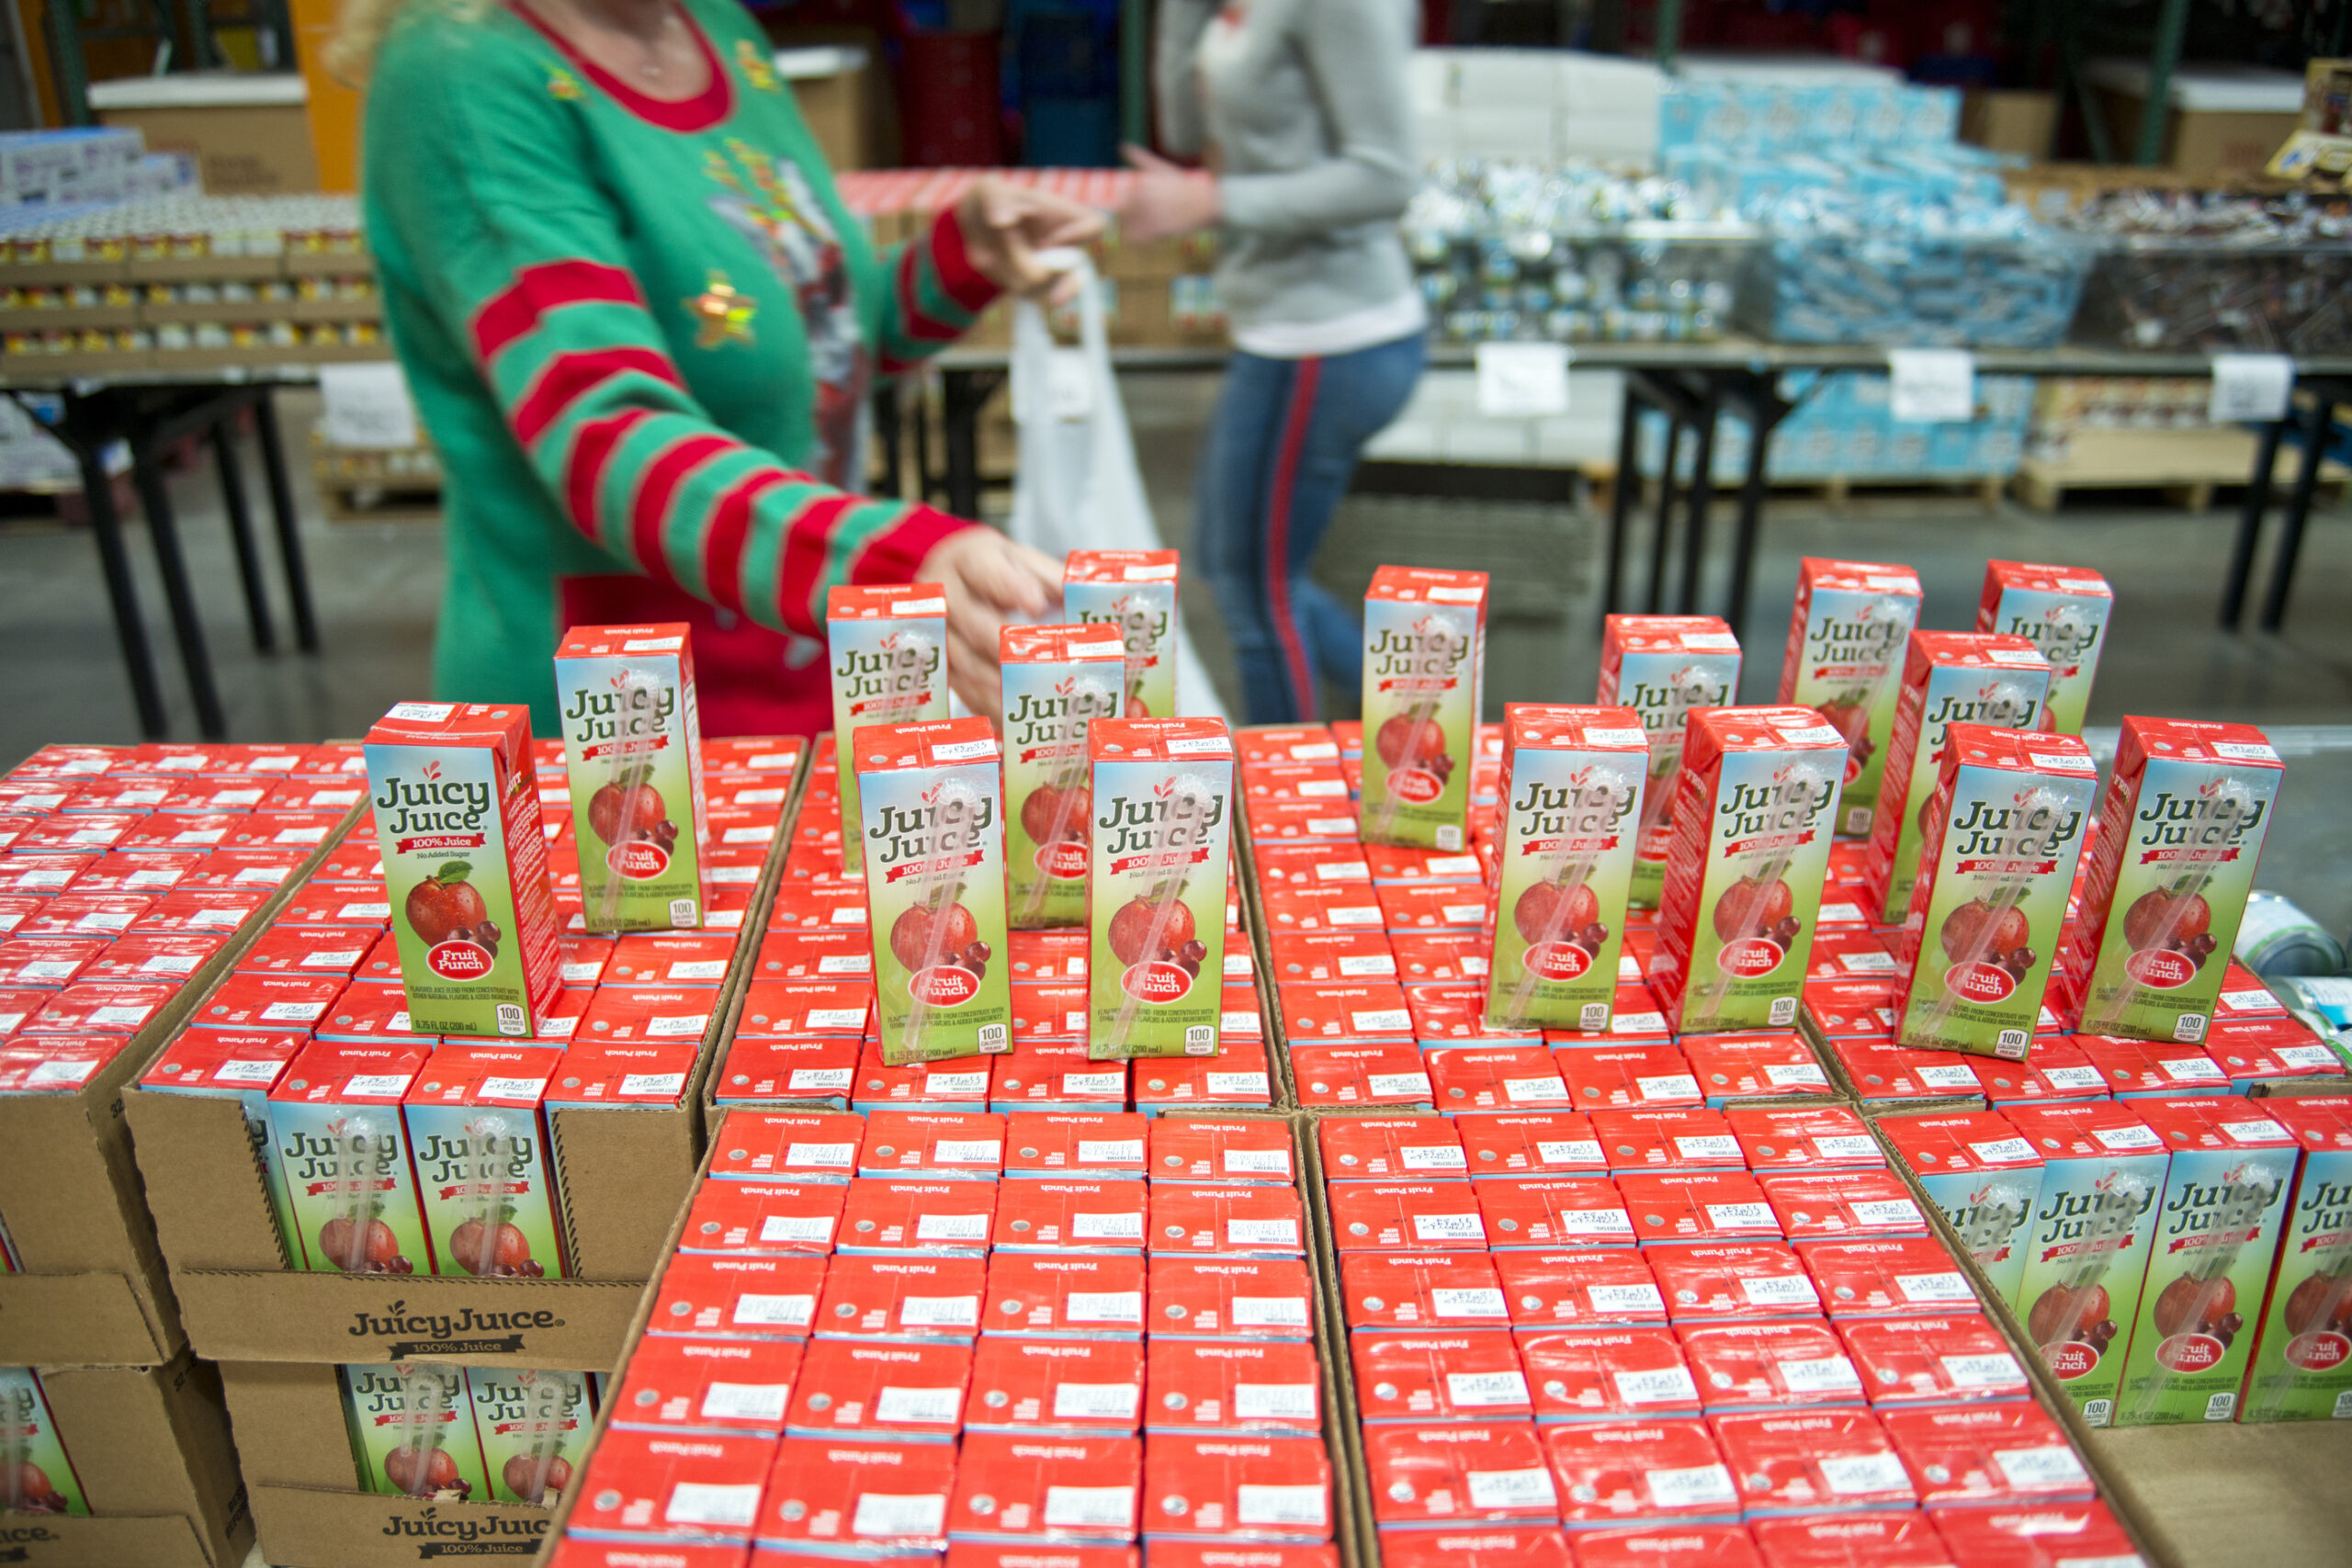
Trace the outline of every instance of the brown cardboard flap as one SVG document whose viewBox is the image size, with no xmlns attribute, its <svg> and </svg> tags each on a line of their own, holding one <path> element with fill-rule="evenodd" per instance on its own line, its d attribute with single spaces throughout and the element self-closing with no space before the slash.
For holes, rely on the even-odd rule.
<svg viewBox="0 0 2352 1568">
<path fill-rule="evenodd" d="M 556 1111 L 552 1137 L 562 1185 L 565 1219 L 571 1243 L 575 1273 L 587 1280 L 642 1281 L 662 1265 L 665 1239 L 679 1210 L 694 1188 L 699 1155 L 695 1134 L 694 1084 L 689 1083 L 684 1111 L 581 1110 Z M 701 1061 L 709 1062 L 720 1048 L 707 1043 Z"/>
<path fill-rule="evenodd" d="M 271 1269 L 267 1271 L 189 1271 L 174 1276 L 190 1340 L 199 1355 L 213 1360 L 379 1363 L 410 1359 L 605 1371 L 616 1366 L 646 1286 L 644 1281 L 492 1280 L 423 1276 L 361 1276 Z"/>
<path fill-rule="evenodd" d="M 0 1274 L 0 1363 L 14 1365 L 96 1364 L 125 1366 L 155 1366 L 168 1359 L 176 1346 L 157 1334 L 129 1276 L 119 1271 L 65 1274 Z"/>
<path fill-rule="evenodd" d="M 125 1095 L 126 1111 L 163 1252 L 177 1269 L 276 1269 L 284 1268 L 285 1257 L 241 1105 L 232 1099 L 145 1092 L 133 1089 Z"/>
<path fill-rule="evenodd" d="M 142 1538 L 133 1533 L 118 1540 L 100 1531 L 74 1550 L 87 1555 L 28 1556 L 27 1561 L 82 1563 L 212 1563 L 217 1568 L 235 1568 L 253 1542 L 252 1528 L 218 1379 L 212 1369 L 183 1351 L 172 1365 L 151 1368 L 44 1367 L 40 1375 L 63 1442 L 97 1517 L 44 1521 L 68 1527 L 139 1524 L 156 1533 L 157 1557 L 141 1555 Z M 26 1521 L 0 1517 L 0 1561 L 6 1561 L 7 1528 Z M 167 1522 L 179 1526 L 178 1535 L 162 1528 Z"/>
<path fill-rule="evenodd" d="M 40 1517 L 0 1515 L 0 1562 L 27 1564 L 27 1568 L 237 1568 L 234 1563 L 216 1564 L 208 1555 L 192 1521 L 184 1517 Z"/>
<path fill-rule="evenodd" d="M 238 1448 L 247 1480 L 254 1487 L 288 1486 L 329 1490 L 356 1490 L 356 1464 L 342 1401 L 342 1383 L 336 1366 L 292 1362 L 259 1363 L 223 1362 L 219 1370 L 232 1421 L 241 1437 Z"/>
<path fill-rule="evenodd" d="M 266 1485 L 254 1488 L 254 1510 L 269 1561 L 279 1568 L 405 1568 L 415 1563 L 486 1559 L 526 1562 L 534 1558 L 553 1520 L 549 1510 L 519 1505 L 442 1504 L 388 1495 Z"/>
</svg>

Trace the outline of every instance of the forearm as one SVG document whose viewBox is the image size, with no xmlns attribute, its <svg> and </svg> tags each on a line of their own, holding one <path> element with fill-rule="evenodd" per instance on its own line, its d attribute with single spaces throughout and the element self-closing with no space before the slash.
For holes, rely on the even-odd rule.
<svg viewBox="0 0 2352 1568">
<path fill-rule="evenodd" d="M 879 333 L 879 368 L 886 374 L 897 373 L 941 351 L 967 332 L 979 313 L 997 297 L 999 290 L 972 263 L 956 208 L 941 211 L 922 238 L 903 243 L 884 257 L 884 275 L 889 281 Z"/>
<path fill-rule="evenodd" d="M 1197 73 L 1197 53 L 1201 37 L 1216 14 L 1215 0 L 1159 0 L 1153 62 L 1158 132 L 1162 150 L 1184 158 L 1200 155 L 1206 144 L 1207 132 Z"/>
</svg>

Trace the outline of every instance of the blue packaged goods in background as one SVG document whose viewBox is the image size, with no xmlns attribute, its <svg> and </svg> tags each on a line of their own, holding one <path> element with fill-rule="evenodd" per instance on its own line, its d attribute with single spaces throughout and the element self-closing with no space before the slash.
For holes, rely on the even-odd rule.
<svg viewBox="0 0 2352 1568">
<path fill-rule="evenodd" d="M 2029 378 L 1987 376 L 1976 378 L 1976 418 L 1939 423 L 1898 423 L 1890 414 L 1888 377 L 1879 372 L 1790 371 L 1781 376 L 1779 393 L 1797 405 L 1772 432 L 1767 453 L 1767 478 L 1790 482 L 1838 479 L 1962 479 L 2007 477 L 2019 467 L 2034 385 Z M 1752 442 L 1751 427 L 1743 418 L 1725 412 L 1719 421 L 1711 468 L 1717 486 L 1736 485 L 1744 477 Z M 1636 468 L 1646 478 L 1657 476 L 1663 461 L 1664 415 L 1645 409 L 1637 435 Z M 1687 437 L 1678 457 L 1678 477 L 1688 479 L 1695 457 Z"/>
</svg>

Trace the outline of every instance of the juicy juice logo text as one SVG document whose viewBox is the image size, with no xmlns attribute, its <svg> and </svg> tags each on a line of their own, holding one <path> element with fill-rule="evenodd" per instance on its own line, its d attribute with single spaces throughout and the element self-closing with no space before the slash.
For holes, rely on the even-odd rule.
<svg viewBox="0 0 2352 1568">
<path fill-rule="evenodd" d="M 1690 671 L 1662 686 L 1637 680 L 1625 702 L 1640 715 L 1645 731 L 1664 731 L 1674 716 L 1675 705 L 1679 702 L 1684 708 L 1729 705 L 1730 687 L 1728 681 L 1711 681 L 1698 671 Z"/>
<path fill-rule="evenodd" d="M 1402 682 L 1419 682 L 1450 687 L 1469 650 L 1469 642 L 1456 628 L 1433 618 L 1424 618 L 1407 628 L 1383 627 L 1364 651 L 1375 675 L 1388 685 Z"/>
<path fill-rule="evenodd" d="M 572 693 L 572 704 L 562 715 L 571 739 L 583 744 L 618 739 L 644 739 L 667 732 L 677 705 L 677 690 L 665 682 L 650 686 L 632 682 L 623 685 L 616 676 L 616 689 L 600 694 L 582 686 Z"/>
<path fill-rule="evenodd" d="M 2118 1205 L 2130 1204 L 2132 1225 L 2154 1201 L 2154 1191 L 2144 1188 L 2116 1189 L 2057 1194 L 2035 1217 L 2041 1227 L 2040 1242 L 2046 1245 L 2081 1240 L 2097 1233 L 2120 1238 L 2131 1227 L 2119 1223 Z M 2120 1238 L 2118 1246 L 2129 1244 Z"/>
<path fill-rule="evenodd" d="M 940 668 L 941 651 L 922 639 L 910 638 L 900 632 L 884 636 L 875 649 L 868 650 L 851 646 L 842 649 L 832 671 L 834 692 L 846 700 L 892 699 L 886 705 L 910 705 L 928 693 Z"/>
<path fill-rule="evenodd" d="M 1096 711 L 1083 704 L 1079 683 L 1075 680 L 1057 682 L 1050 695 L 1023 691 L 1016 704 L 1004 715 L 1009 746 L 1017 751 L 1063 742 L 1075 711 Z M 1107 717 L 1108 708 L 1100 709 Z"/>
<path fill-rule="evenodd" d="M 1113 626 L 1121 629 L 1129 654 L 1136 654 L 1159 644 L 1168 634 L 1169 621 L 1166 609 L 1150 602 L 1130 596 L 1121 596 L 1102 612 L 1080 610 L 1078 617 L 1080 624 Z"/>
<path fill-rule="evenodd" d="M 2078 665 L 2096 642 L 2101 629 L 2097 619 L 2069 605 L 2048 610 L 2041 618 L 2031 618 L 2020 614 L 2012 614 L 2007 632 L 2029 638 L 2052 665 L 2069 672 Z"/>
<path fill-rule="evenodd" d="M 1530 778 L 1525 792 L 1510 807 L 1522 835 L 1589 839 L 1610 835 L 1632 809 L 1631 791 L 1581 771 L 1564 784 L 1553 785 Z"/>
<path fill-rule="evenodd" d="M 1870 608 L 1852 619 L 1839 618 L 1826 612 L 1806 631 L 1808 662 L 1836 661 L 1886 664 L 1909 635 L 1910 617 Z"/>
<path fill-rule="evenodd" d="M 2322 1179 L 2312 1183 L 2311 1190 L 2302 1195 L 2297 1208 L 2297 1226 L 2306 1237 L 2314 1238 L 2339 1234 L 2352 1227 L 2352 1184 Z"/>
<path fill-rule="evenodd" d="M 491 788 L 481 782 L 442 781 L 439 762 L 426 763 L 415 781 L 405 781 L 397 776 L 389 777 L 372 803 L 382 830 L 393 836 L 482 831 L 493 805 Z"/>
<path fill-rule="evenodd" d="M 348 1134 L 332 1131 L 326 1135 L 309 1134 L 294 1129 L 279 1151 L 290 1179 L 300 1184 L 389 1179 L 400 1156 L 398 1141 L 389 1134 L 378 1138 L 362 1134 Z"/>
<path fill-rule="evenodd" d="M 1827 781 L 1817 782 L 1800 773 L 1761 784 L 1736 783 L 1718 807 L 1722 836 L 1727 840 L 1803 830 L 1827 807 L 1834 788 Z"/>
<path fill-rule="evenodd" d="M 357 1373 L 355 1394 L 364 1412 L 372 1415 L 394 1415 L 409 1413 L 408 1389 L 409 1380 L 396 1373 L 368 1371 Z M 436 1379 L 440 1388 L 437 1403 L 429 1393 L 420 1401 L 418 1413 L 443 1413 L 457 1402 L 458 1391 L 455 1380 Z"/>
<path fill-rule="evenodd" d="M 543 1383 L 500 1380 L 473 1382 L 478 1417 L 503 1429 L 510 1427 L 537 1426 L 551 1420 L 559 1427 L 569 1427 L 576 1424 L 574 1407 L 579 1392 L 578 1385 L 564 1386 L 550 1399 Z"/>
<path fill-rule="evenodd" d="M 2233 789 L 2216 789 L 2189 797 L 2176 796 L 2170 790 L 2162 790 L 2136 814 L 2138 843 L 2143 846 L 2208 848 L 2235 845 L 2262 822 L 2269 802 Z"/>
<path fill-rule="evenodd" d="M 1979 688 L 1973 695 L 1944 694 L 1933 710 L 1925 716 L 1924 723 L 1939 737 L 1951 723 L 1979 723 L 1997 728 L 2031 728 L 2038 701 L 2004 682 Z"/>
<path fill-rule="evenodd" d="M 2225 1217 L 2234 1218 L 2237 1224 L 2251 1226 L 2277 1198 L 2284 1179 L 2263 1168 L 2250 1165 L 2227 1171 L 2217 1182 L 2184 1182 L 2164 1211 L 2165 1236 L 2199 1235 L 2220 1225 Z M 2219 1238 L 2224 1246 L 2235 1238 L 2226 1235 Z"/>
<path fill-rule="evenodd" d="M 1179 797 L 1173 795 L 1137 800 L 1123 795 L 1114 796 L 1094 823 L 1098 829 L 1114 835 L 1103 852 L 1112 857 L 1156 853 L 1160 850 L 1167 834 L 1168 819 Z M 1185 819 L 1197 838 L 1223 821 L 1227 804 L 1223 795 L 1208 794 L 1197 816 L 1188 814 Z"/>
<path fill-rule="evenodd" d="M 423 1179 L 432 1185 L 460 1184 L 481 1177 L 482 1159 L 475 1138 L 451 1137 L 436 1133 L 428 1134 L 414 1152 Z M 526 1137 L 508 1136 L 505 1141 L 512 1153 L 502 1164 L 503 1175 L 518 1179 L 528 1176 L 534 1164 L 534 1141 Z"/>
<path fill-rule="evenodd" d="M 1948 832 L 1955 836 L 1951 852 L 1960 857 L 1989 857 L 2051 858 L 2075 838 L 2084 816 L 2079 808 L 2058 810 L 2046 807 L 1996 807 L 1982 799 L 1970 799 L 1965 811 L 1949 823 Z"/>
<path fill-rule="evenodd" d="M 879 863 L 888 866 L 905 861 L 928 859 L 939 852 L 936 847 L 938 806 L 928 802 L 910 807 L 878 806 L 879 823 L 866 830 L 866 836 Z M 975 843 L 995 819 L 996 803 L 993 795 L 982 795 L 958 830 L 967 844 Z"/>
</svg>

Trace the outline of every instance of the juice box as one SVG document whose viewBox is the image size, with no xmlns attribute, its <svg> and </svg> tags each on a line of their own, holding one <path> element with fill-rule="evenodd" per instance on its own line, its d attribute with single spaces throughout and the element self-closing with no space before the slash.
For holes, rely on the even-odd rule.
<svg viewBox="0 0 2352 1568">
<path fill-rule="evenodd" d="M 2097 783 L 2096 763 L 2077 738 L 1955 724 L 1950 728 L 1934 789 L 1923 810 L 1917 875 L 1896 955 L 1908 977 L 1896 1028 L 1898 1043 L 2024 1060 L 2036 1028 Z"/>
<path fill-rule="evenodd" d="M 1516 704 L 1506 706 L 1498 873 L 1487 921 L 1491 957 L 1484 1014 L 1491 1025 L 1540 1024 L 1600 1032 L 1609 1028 L 1649 761 L 1649 738 L 1638 716 L 1629 707 L 1579 707 Z"/>
<path fill-rule="evenodd" d="M 551 1046 L 480 1046 L 451 1043 L 433 1053 L 406 1095 L 403 1114 L 437 1274 L 502 1278 L 564 1278 L 570 1273 L 545 1102 L 551 1078 L 565 1066 L 565 1050 Z"/>
<path fill-rule="evenodd" d="M 876 587 L 834 586 L 827 591 L 827 622 L 833 733 L 839 742 L 860 728 L 944 719 L 949 716 L 944 589 L 938 584 L 919 584 Z M 863 868 L 863 818 L 854 769 L 838 770 L 843 866 L 852 874 Z"/>
<path fill-rule="evenodd" d="M 2041 728 L 2059 734 L 2080 734 L 2113 601 L 2112 590 L 2100 574 L 2080 568 L 1989 559 L 1974 629 L 2022 636 L 2032 641 L 2052 665 L 2053 674 Z"/>
<path fill-rule="evenodd" d="M 2061 959 L 2053 998 L 2066 1026 L 2085 1032 L 2194 1043 L 2202 1039 L 2222 988 L 2282 773 L 2278 754 L 2253 726 L 2126 716 L 2113 772 L 2098 814 L 2103 827 L 2089 852 L 2076 934 Z"/>
<path fill-rule="evenodd" d="M 2019 1297 L 2032 1222 L 2040 1207 L 2045 1163 L 2041 1153 L 1998 1112 L 1961 1112 L 1949 1114 L 1882 1117 L 1877 1122 L 1932 1201 L 1945 1213 L 1960 1239 L 2006 1303 L 2021 1314 L 2026 1306 Z"/>
<path fill-rule="evenodd" d="M 616 931 L 699 927 L 706 896 L 699 848 L 707 833 L 698 715 L 688 628 L 684 623 L 629 626 L 572 627 L 554 655 L 572 814 L 581 853 L 581 895 L 588 931 Z"/>
<path fill-rule="evenodd" d="M 853 741 L 872 938 L 876 1010 L 884 1060 L 888 1066 L 1007 1051 L 1012 1047 L 1010 985 L 1001 957 L 1006 947 L 1005 837 L 998 742 L 986 719 L 967 718 L 857 728 Z"/>
<path fill-rule="evenodd" d="M 1637 908 L 1655 908 L 1662 885 L 1675 785 L 1679 772 L 1688 716 L 1693 708 L 1733 705 L 1736 700 L 1741 661 L 1740 645 L 1725 622 L 1716 617 L 1611 615 L 1605 617 L 1600 675 L 1596 703 L 1633 708 L 1650 738 L 1649 773 L 1644 792 L 1639 842 L 1632 874 L 1631 902 Z"/>
<path fill-rule="evenodd" d="M 401 702 L 370 729 L 365 744 L 372 810 L 387 882 L 393 898 L 392 921 L 409 1011 L 417 1028 L 428 1032 L 527 1038 L 538 1012 L 551 1005 L 560 984 L 559 921 L 548 884 L 547 852 L 530 755 L 529 711 L 525 707 Z"/>
<path fill-rule="evenodd" d="M 296 1229 L 285 1238 L 292 1267 L 301 1270 L 404 1274 L 432 1271 L 433 1262 L 400 1103 L 432 1053 L 424 1044 L 314 1043 L 297 1055 L 268 1099 L 272 1180 L 287 1188 Z"/>
<path fill-rule="evenodd" d="M 2267 1097 L 2260 1108 L 2297 1137 L 2302 1155 L 2258 1328 L 2239 1421 L 2352 1419 L 2352 1096 Z"/>
<path fill-rule="evenodd" d="M 1006 827 L 1012 925 L 1020 930 L 1083 924 L 1091 794 L 1086 739 L 1091 719 L 1120 716 L 1125 682 L 1125 646 L 1114 628 L 1096 626 L 1053 625 L 1004 627 L 1000 635 L 1004 745 L 1004 795 L 1010 808 Z"/>
<path fill-rule="evenodd" d="M 1842 832 L 1860 835 L 1870 832 L 1892 729 L 1905 645 L 1918 619 L 1922 591 L 1917 573 L 1906 566 L 1805 558 L 1800 561 L 1800 576 L 1777 701 L 1815 707 L 1851 747 L 1844 776 Z"/>
<path fill-rule="evenodd" d="M 2170 1157 L 2164 1139 L 2132 1107 L 2107 1100 L 2012 1106 L 2002 1115 L 2044 1160 L 2041 1197 L 2026 1243 L 2026 1263 L 2015 1300 L 2025 1328 L 2067 1395 L 2079 1405 L 2087 1425 L 2110 1425 L 2160 1213 L 2157 1205 Z"/>
<path fill-rule="evenodd" d="M 0 1472 L 0 1517 L 21 1513 L 87 1517 L 91 1511 L 56 1426 L 38 1374 L 30 1368 L 0 1366 L 0 1459 L 8 1461 Z"/>
<path fill-rule="evenodd" d="M 1089 1055 L 1097 1060 L 1164 1055 L 1209 1056 L 1218 1053 L 1234 773 L 1231 741 L 1222 720 L 1122 718 L 1095 723 L 1089 732 L 1093 810 L 1089 867 Z"/>
<path fill-rule="evenodd" d="M 1175 662 L 1178 626 L 1176 613 L 1180 555 L 1176 550 L 1075 550 L 1067 557 L 1063 592 L 1064 612 L 1077 624 L 1114 626 L 1121 634 L 1127 666 L 1118 712 L 1128 717 L 1171 717 L 1175 716 Z"/>
<path fill-rule="evenodd" d="M 174 1040 L 141 1078 L 141 1091 L 236 1099 L 242 1104 L 257 1161 L 264 1171 L 274 1216 L 282 1236 L 291 1239 L 297 1233 L 282 1166 L 269 1157 L 268 1097 L 305 1043 L 303 1035 L 270 1032 L 187 1031 Z"/>
<path fill-rule="evenodd" d="M 552 1506 L 570 1487 L 574 1461 L 584 1451 L 592 1414 L 587 1374 L 582 1371 L 474 1366 L 465 1371 L 474 1425 L 481 1444 L 489 1500 Z"/>
<path fill-rule="evenodd" d="M 1690 714 L 1649 980 L 1669 1021 L 1679 1033 L 1794 1025 L 1824 881 L 1849 742 L 1810 706 L 1702 709 Z"/>
<path fill-rule="evenodd" d="M 389 1364 L 348 1364 L 340 1368 L 347 1427 L 361 1482 L 367 1491 L 447 1502 L 491 1501 L 466 1370 L 451 1363 L 397 1362 Z"/>
<path fill-rule="evenodd" d="M 2115 1415 L 2117 1427 L 2233 1420 L 2252 1359 L 2254 1342 L 2243 1307 L 2257 1307 L 2272 1277 L 2301 1148 L 2296 1135 L 2267 1113 L 2272 1101 L 2199 1096 L 2135 1101 L 2131 1108 L 2163 1138 L 2172 1155 Z"/>
<path fill-rule="evenodd" d="M 1371 739 L 1364 759 L 1360 812 L 1361 834 L 1366 842 L 1419 845 L 1455 852 L 1465 848 L 1477 723 L 1482 709 L 1487 574 L 1385 566 L 1378 568 L 1365 594 L 1362 720 Z"/>
</svg>

